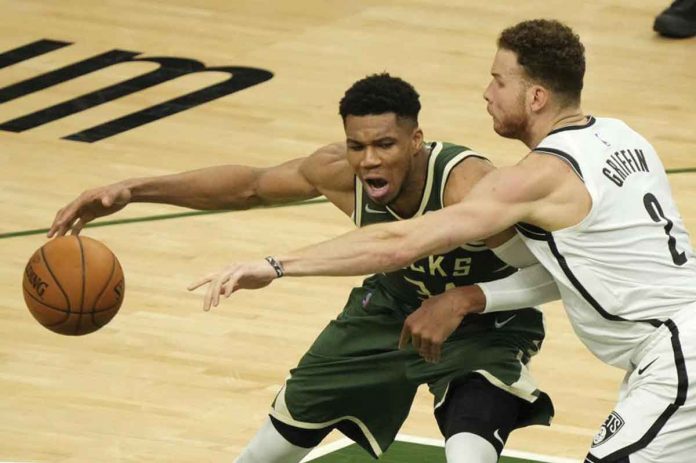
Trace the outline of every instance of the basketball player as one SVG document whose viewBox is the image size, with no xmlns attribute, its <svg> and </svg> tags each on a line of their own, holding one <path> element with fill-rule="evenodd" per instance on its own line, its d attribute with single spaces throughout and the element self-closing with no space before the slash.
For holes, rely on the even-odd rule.
<svg viewBox="0 0 696 463">
<path fill-rule="evenodd" d="M 297 463 L 335 427 L 377 457 L 390 445 L 408 413 L 418 385 L 427 383 L 434 396 L 436 419 L 445 438 L 448 462 L 494 463 L 497 459 L 511 430 L 530 424 L 548 424 L 553 411 L 548 397 L 536 388 L 526 365 L 538 350 L 544 337 L 542 314 L 532 307 L 509 315 L 504 313 L 471 317 L 443 345 L 447 359 L 437 364 L 426 363 L 414 349 L 398 350 L 398 341 L 405 317 L 419 306 L 421 300 L 452 286 L 469 285 L 506 276 L 516 271 L 501 258 L 519 267 L 529 265 L 529 254 L 519 238 L 507 241 L 515 232 L 508 230 L 485 241 L 500 255 L 500 259 L 481 242 L 471 242 L 443 254 L 427 257 L 389 273 L 374 275 L 353 291 L 342 313 L 324 329 L 289 378 L 272 405 L 270 417 L 237 461 L 241 463 Z M 418 124 L 419 96 L 410 84 L 383 73 L 360 80 L 347 91 L 339 106 L 348 142 L 326 146 L 310 156 L 265 169 L 242 166 L 225 166 L 148 179 L 133 179 L 86 192 L 58 213 L 48 236 L 79 232 L 89 220 L 117 211 L 132 201 L 163 202 L 201 209 L 244 209 L 257 205 L 312 198 L 322 194 L 360 226 L 418 216 L 460 201 L 478 179 L 492 170 L 490 163 L 466 147 L 440 142 L 426 143 Z"/>
<path fill-rule="evenodd" d="M 425 302 L 411 317 L 420 333 L 417 343 L 424 357 L 438 359 L 438 337 L 445 338 L 469 312 L 493 312 L 510 293 L 517 298 L 530 287 L 551 279 L 557 284 L 573 328 L 585 345 L 602 361 L 627 370 L 616 407 L 598 432 L 584 462 L 683 463 L 696 460 L 696 260 L 685 228 L 673 199 L 664 167 L 651 144 L 620 120 L 585 115 L 579 106 L 585 68 L 583 45 L 570 28 L 556 21 L 532 19 L 502 31 L 492 68 L 492 79 L 484 95 L 497 134 L 524 142 L 532 151 L 515 166 L 493 171 L 476 184 L 468 196 L 456 204 L 415 219 L 368 227 L 285 256 L 273 257 L 277 270 L 263 260 L 229 266 L 192 286 L 210 282 L 206 303 L 217 304 L 220 292 L 227 296 L 236 288 L 267 284 L 279 275 L 348 275 L 397 269 L 422 256 L 443 253 L 458 245 L 498 233 L 513 224 L 541 264 L 524 269 L 505 280 L 472 288 L 457 288 Z M 403 340 L 408 340 L 410 327 L 406 326 Z M 442 351 L 443 362 L 449 353 Z"/>
</svg>

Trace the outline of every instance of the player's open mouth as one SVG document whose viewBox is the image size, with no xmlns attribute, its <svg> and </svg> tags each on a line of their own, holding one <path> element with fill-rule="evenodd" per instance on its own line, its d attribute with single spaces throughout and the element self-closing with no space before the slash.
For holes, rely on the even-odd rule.
<svg viewBox="0 0 696 463">
<path fill-rule="evenodd" d="M 389 183 L 385 179 L 381 178 L 366 178 L 365 183 L 367 187 L 369 196 L 375 200 L 379 200 L 386 196 L 389 191 Z"/>
</svg>

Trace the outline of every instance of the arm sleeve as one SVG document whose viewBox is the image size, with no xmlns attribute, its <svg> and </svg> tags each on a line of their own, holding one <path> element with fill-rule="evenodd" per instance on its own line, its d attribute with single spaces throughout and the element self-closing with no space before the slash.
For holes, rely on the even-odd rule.
<svg viewBox="0 0 696 463">
<path fill-rule="evenodd" d="M 520 309 L 542 304 L 555 300 L 560 299 L 560 294 L 555 281 L 551 274 L 539 263 L 523 269 L 503 279 L 478 284 L 486 298 L 486 305 L 483 313 Z"/>
<path fill-rule="evenodd" d="M 507 264 L 516 268 L 524 268 L 540 263 L 525 244 L 521 237 L 516 233 L 513 237 L 504 243 L 496 247 L 491 249 L 499 259 Z"/>
</svg>

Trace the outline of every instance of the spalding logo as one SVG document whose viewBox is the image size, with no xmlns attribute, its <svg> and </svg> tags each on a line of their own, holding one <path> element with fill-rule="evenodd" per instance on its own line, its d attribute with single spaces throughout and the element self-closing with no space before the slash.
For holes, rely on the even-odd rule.
<svg viewBox="0 0 696 463">
<path fill-rule="evenodd" d="M 30 262 L 25 268 L 25 272 L 27 279 L 30 283 L 38 295 L 42 298 L 44 293 L 46 289 L 49 285 L 40 278 L 35 272 L 32 267 Z M 34 259 L 31 260 L 34 261 Z"/>
<path fill-rule="evenodd" d="M 596 447 L 607 441 L 617 433 L 622 428 L 625 423 L 623 418 L 617 413 L 613 411 L 604 422 L 599 431 L 594 437 L 592 447 Z"/>
</svg>

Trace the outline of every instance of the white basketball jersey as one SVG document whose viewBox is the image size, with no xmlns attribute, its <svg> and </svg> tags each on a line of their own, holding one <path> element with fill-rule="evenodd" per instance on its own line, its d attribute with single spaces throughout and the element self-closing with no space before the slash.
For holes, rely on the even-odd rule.
<svg viewBox="0 0 696 463">
<path fill-rule="evenodd" d="M 578 336 L 597 357 L 610 364 L 627 369 L 632 368 L 632 354 L 660 323 L 684 309 L 696 315 L 696 260 L 683 222 L 673 200 L 665 170 L 653 147 L 641 136 L 620 120 L 590 117 L 586 125 L 562 128 L 550 133 L 534 151 L 565 159 L 583 181 L 592 199 L 592 207 L 585 219 L 575 226 L 550 233 L 537 227 L 521 223 L 517 227 L 529 248 L 555 278 L 571 322 Z"/>
</svg>

